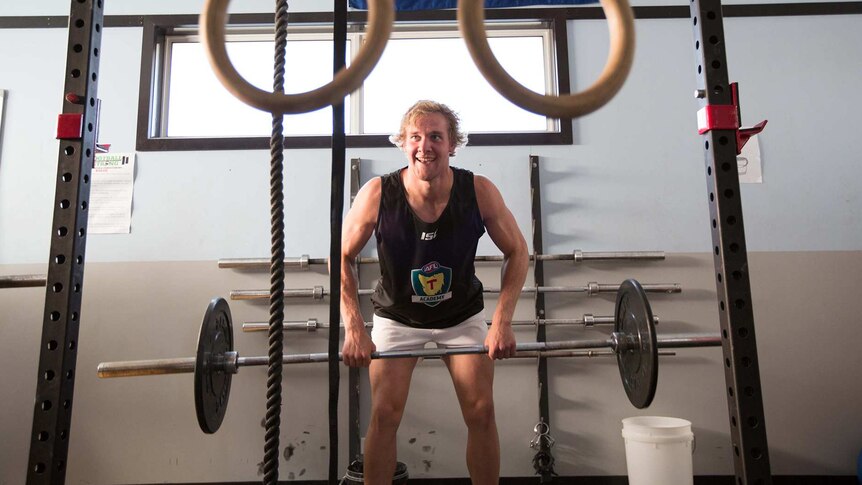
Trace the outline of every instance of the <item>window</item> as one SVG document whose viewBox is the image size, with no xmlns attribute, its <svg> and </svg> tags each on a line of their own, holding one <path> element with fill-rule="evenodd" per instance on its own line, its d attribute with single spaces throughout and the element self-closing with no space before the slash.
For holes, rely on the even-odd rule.
<svg viewBox="0 0 862 485">
<path fill-rule="evenodd" d="M 406 108 L 418 99 L 434 99 L 450 105 L 460 113 L 472 145 L 566 143 L 571 141 L 571 125 L 522 110 L 502 97 L 484 80 L 473 63 L 452 19 L 448 21 L 419 21 L 397 24 L 380 61 L 359 90 L 345 98 L 345 120 L 349 146 L 384 146 Z M 178 25 L 145 26 L 145 47 L 149 36 L 153 42 L 152 49 L 143 49 L 142 92 L 149 92 L 149 99 L 141 100 L 138 135 L 138 150 L 266 148 L 271 129 L 271 114 L 251 108 L 232 96 L 217 80 L 206 59 L 195 27 Z M 492 23 L 487 26 L 489 44 L 503 67 L 520 83 L 536 92 L 567 92 L 568 79 L 558 84 L 559 41 L 553 25 L 565 25 L 565 21 L 553 22 L 548 19 L 521 19 Z M 285 90 L 289 93 L 306 92 L 332 80 L 332 26 L 319 20 L 322 14 L 292 14 L 288 33 Z M 238 72 L 250 83 L 264 90 L 272 90 L 273 50 L 272 27 L 251 27 L 245 23 L 228 27 L 227 51 Z M 313 112 L 285 117 L 284 127 L 291 147 L 327 147 L 332 128 L 332 107 Z M 347 44 L 348 59 L 355 55 L 363 41 L 364 31 L 357 24 L 349 25 Z"/>
</svg>

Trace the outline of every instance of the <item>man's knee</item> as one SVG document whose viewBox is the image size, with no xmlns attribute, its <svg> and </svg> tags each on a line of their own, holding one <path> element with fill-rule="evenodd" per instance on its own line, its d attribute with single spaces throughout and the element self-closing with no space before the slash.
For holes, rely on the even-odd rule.
<svg viewBox="0 0 862 485">
<path fill-rule="evenodd" d="M 489 399 L 480 399 L 466 404 L 462 410 L 465 422 L 468 428 L 473 428 L 480 429 L 495 426 L 495 413 L 493 400 Z"/>
<path fill-rule="evenodd" d="M 378 429 L 395 431 L 399 427 L 404 411 L 404 407 L 390 402 L 375 402 L 372 406 L 372 410 L 370 419 L 370 423 Z"/>
</svg>

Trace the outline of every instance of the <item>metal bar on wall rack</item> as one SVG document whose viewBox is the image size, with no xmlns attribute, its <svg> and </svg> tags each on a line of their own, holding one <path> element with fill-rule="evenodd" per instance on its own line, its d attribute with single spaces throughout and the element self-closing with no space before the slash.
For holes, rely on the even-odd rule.
<svg viewBox="0 0 862 485">
<path fill-rule="evenodd" d="M 543 261 L 538 257 L 543 251 L 540 176 L 539 157 L 532 154 L 529 158 L 531 201 L 532 233 L 532 244 L 535 257 L 534 270 L 534 283 L 537 287 L 544 285 Z M 539 403 L 539 420 L 546 425 L 549 431 L 551 428 L 549 402 L 547 358 L 541 355 L 537 360 L 537 368 Z M 535 314 L 537 319 L 545 319 L 545 299 L 543 293 L 537 292 L 535 298 Z M 536 342 L 546 342 L 546 328 L 543 324 L 536 327 Z M 540 483 L 547 483 L 553 480 L 553 469 L 551 468 L 540 475 Z M 551 455 L 551 451 L 546 440 L 542 440 L 540 444 L 541 452 Z"/>
<path fill-rule="evenodd" d="M 706 164 L 708 197 L 724 362 L 731 435 L 736 482 L 740 485 L 768 485 L 772 483 L 755 336 L 752 304 L 737 164 L 736 129 L 713 129 L 701 135 Z M 707 106 L 728 106 L 734 104 L 727 71 L 726 46 L 723 29 L 722 8 L 720 0 L 690 0 L 696 58 L 697 96 L 700 100 L 700 108 Z"/>
<path fill-rule="evenodd" d="M 98 118 L 97 86 L 103 17 L 103 0 L 72 0 L 70 10 L 66 68 L 63 75 L 65 81 L 62 113 L 58 120 L 59 152 L 44 311 L 27 476 L 27 484 L 64 484 L 70 436 L 81 307 L 91 174 L 96 145 Z"/>
</svg>

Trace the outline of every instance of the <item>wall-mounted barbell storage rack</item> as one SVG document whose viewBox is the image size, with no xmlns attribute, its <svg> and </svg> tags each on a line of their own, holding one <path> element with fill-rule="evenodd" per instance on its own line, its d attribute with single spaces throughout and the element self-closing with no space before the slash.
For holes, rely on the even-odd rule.
<svg viewBox="0 0 862 485">
<path fill-rule="evenodd" d="M 93 156 L 96 150 L 97 94 L 103 8 L 103 0 L 71 0 L 63 106 L 59 126 L 65 129 L 60 143 L 42 332 L 27 476 L 27 484 L 64 484 L 73 402 L 76 353 L 84 271 L 89 183 Z M 702 134 L 707 173 L 707 186 L 713 240 L 719 309 L 735 473 L 738 485 L 768 485 L 772 483 L 755 335 L 742 212 L 737 171 L 724 168 L 736 166 L 736 128 L 712 129 Z M 701 107 L 732 105 L 731 92 L 728 80 L 722 10 L 720 0 L 691 0 L 690 10 L 694 32 L 694 49 L 698 59 L 696 78 Z M 339 144 L 333 143 L 333 151 L 344 148 L 343 136 Z M 337 23 L 346 23 L 346 16 L 336 15 Z M 543 297 L 540 293 L 536 298 L 537 312 Z M 540 400 L 548 402 L 544 388 Z M 77 133 L 65 130 L 78 125 Z M 543 473 L 542 481 L 551 479 Z"/>
</svg>

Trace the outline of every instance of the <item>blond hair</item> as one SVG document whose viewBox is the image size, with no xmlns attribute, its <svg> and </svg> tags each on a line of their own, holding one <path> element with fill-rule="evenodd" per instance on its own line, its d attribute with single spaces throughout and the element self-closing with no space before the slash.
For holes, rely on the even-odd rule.
<svg viewBox="0 0 862 485">
<path fill-rule="evenodd" d="M 457 113 L 446 105 L 438 102 L 427 100 L 420 100 L 408 109 L 402 118 L 399 132 L 388 137 L 392 143 L 400 148 L 403 144 L 406 130 L 408 126 L 414 122 L 418 117 L 436 113 L 442 114 L 447 121 L 448 127 L 448 133 L 450 141 L 457 148 L 466 145 L 467 141 L 467 135 L 460 130 L 460 119 Z"/>
</svg>

